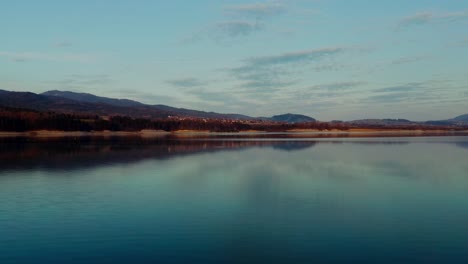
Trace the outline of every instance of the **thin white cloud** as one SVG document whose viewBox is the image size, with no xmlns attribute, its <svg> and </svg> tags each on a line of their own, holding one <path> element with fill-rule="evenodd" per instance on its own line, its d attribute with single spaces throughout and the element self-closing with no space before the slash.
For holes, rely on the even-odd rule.
<svg viewBox="0 0 468 264">
<path fill-rule="evenodd" d="M 427 23 L 433 20 L 434 19 L 434 15 L 433 13 L 425 12 L 424 13 L 420 13 L 410 16 L 408 16 L 399 21 L 399 22 L 398 26 L 401 27 L 409 26 L 417 24 L 422 24 Z"/>
<path fill-rule="evenodd" d="M 63 48 L 70 47 L 74 44 L 68 41 L 62 41 L 60 42 L 54 43 L 53 47 L 54 45 L 54 47 Z"/>
<path fill-rule="evenodd" d="M 203 29 L 180 41 L 181 44 L 188 44 L 197 42 L 202 40 L 209 39 L 222 42 L 228 40 L 228 41 L 248 36 L 261 31 L 264 30 L 264 24 L 257 21 L 253 22 L 245 20 L 233 20 L 231 21 L 223 21 L 215 23 L 206 28 Z"/>
<path fill-rule="evenodd" d="M 336 47 L 326 47 L 324 48 L 314 49 L 284 53 L 276 55 L 251 57 L 244 60 L 241 66 L 227 69 L 227 72 L 235 79 L 241 82 L 241 87 L 264 92 L 269 89 L 272 91 L 275 89 L 287 87 L 295 84 L 298 80 L 296 79 L 298 71 L 302 71 L 307 68 L 302 66 L 311 65 L 313 68 L 316 63 L 326 58 L 335 56 L 346 51 L 348 48 Z"/>
<path fill-rule="evenodd" d="M 85 54 L 65 53 L 56 54 L 37 52 L 16 52 L 0 51 L 0 56 L 16 62 L 30 61 L 34 61 L 36 60 L 41 61 L 64 62 L 74 62 L 87 63 L 92 62 L 96 60 L 95 56 L 89 54 Z"/>
<path fill-rule="evenodd" d="M 186 44 L 196 42 L 204 39 L 208 37 L 216 41 L 231 40 L 252 35 L 257 32 L 265 30 L 267 27 L 265 18 L 272 17 L 282 14 L 287 10 L 287 5 L 277 1 L 273 1 L 269 2 L 233 5 L 224 7 L 224 15 L 227 21 L 219 21 L 214 23 L 184 39 L 179 43 Z"/>
<path fill-rule="evenodd" d="M 411 57 L 404 57 L 391 61 L 391 64 L 395 65 L 399 65 L 403 64 L 416 62 L 427 59 L 429 57 L 425 56 L 413 56 Z"/>
<path fill-rule="evenodd" d="M 285 12 L 287 8 L 284 4 L 277 2 L 267 2 L 263 3 L 259 3 L 247 4 L 228 6 L 224 8 L 225 12 L 229 15 L 236 16 L 248 16 L 258 18 L 262 18 L 281 14 Z"/>
<path fill-rule="evenodd" d="M 292 63 L 315 60 L 323 57 L 339 53 L 344 51 L 344 48 L 336 47 L 328 47 L 326 48 L 308 50 L 286 53 L 279 55 L 270 56 L 254 57 L 247 60 L 251 65 L 258 66 L 279 64 Z"/>
<path fill-rule="evenodd" d="M 338 91 L 345 90 L 361 86 L 367 84 L 366 82 L 358 81 L 347 81 L 345 82 L 338 82 L 334 83 L 322 84 L 315 85 L 311 87 L 310 86 L 311 90 L 319 90 L 334 91 Z"/>
<path fill-rule="evenodd" d="M 196 87 L 206 85 L 207 83 L 197 78 L 189 77 L 187 78 L 183 78 L 170 80 L 166 81 L 168 83 L 172 85 L 172 86 L 184 88 L 192 87 Z"/>
<path fill-rule="evenodd" d="M 404 18 L 399 21 L 398 26 L 399 29 L 415 25 L 432 23 L 435 22 L 447 22 L 459 20 L 468 18 L 468 9 L 467 11 L 451 12 L 440 13 L 434 12 L 421 12 Z"/>
<path fill-rule="evenodd" d="M 223 22 L 220 22 L 216 24 L 216 28 L 224 35 L 230 36 L 231 37 L 246 36 L 258 31 L 262 30 L 262 25 L 258 23 L 254 23 L 246 21 L 227 21 Z"/>
<path fill-rule="evenodd" d="M 468 37 L 467 37 L 459 43 L 462 45 L 463 46 L 468 46 Z"/>
</svg>

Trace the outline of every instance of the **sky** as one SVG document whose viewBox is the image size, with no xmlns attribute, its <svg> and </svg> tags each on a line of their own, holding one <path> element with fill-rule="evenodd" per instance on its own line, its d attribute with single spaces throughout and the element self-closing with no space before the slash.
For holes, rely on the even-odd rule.
<svg viewBox="0 0 468 264">
<path fill-rule="evenodd" d="M 389 1 L 349 0 L 279 0 L 275 1 L 193 0 L 68 0 L 0 0 L 0 89 L 40 93 L 50 90 L 63 90 L 92 93 L 101 96 L 132 99 L 151 104 L 161 104 L 207 111 L 244 114 L 252 116 L 269 116 L 285 113 L 305 114 L 321 120 L 350 120 L 368 118 L 404 118 L 414 120 L 434 120 L 445 119 L 468 113 L 468 0 L 395 0 Z"/>
</svg>

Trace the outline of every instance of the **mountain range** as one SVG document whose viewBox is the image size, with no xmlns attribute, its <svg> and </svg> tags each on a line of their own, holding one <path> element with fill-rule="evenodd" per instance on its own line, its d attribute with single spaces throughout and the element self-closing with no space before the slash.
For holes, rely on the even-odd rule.
<svg viewBox="0 0 468 264">
<path fill-rule="evenodd" d="M 135 118 L 163 118 L 174 117 L 223 119 L 242 120 L 257 120 L 257 119 L 289 123 L 308 122 L 312 122 L 316 119 L 303 115 L 289 114 L 279 115 L 271 117 L 253 117 L 239 114 L 208 112 L 182 108 L 178 108 L 160 104 L 153 105 L 145 104 L 133 100 L 102 97 L 87 93 L 78 93 L 74 92 L 53 90 L 38 94 L 27 92 L 17 92 L 0 90 L 0 106 L 31 109 L 41 111 L 48 111 L 68 113 L 94 114 L 104 116 L 116 115 L 129 116 Z"/>
<path fill-rule="evenodd" d="M 151 105 L 128 99 L 119 99 L 97 96 L 92 94 L 53 90 L 38 94 L 30 92 L 19 92 L 0 90 L 0 106 L 29 109 L 41 111 L 48 111 L 66 113 L 73 113 L 88 114 L 104 116 L 110 116 L 114 115 L 129 116 L 135 118 L 150 118 L 148 119 L 175 117 L 184 118 L 201 118 L 220 119 L 243 120 L 261 120 L 288 123 L 316 122 L 314 118 L 305 115 L 288 113 L 269 117 L 254 117 L 232 113 L 224 113 L 208 112 L 182 108 L 178 108 L 160 104 Z M 404 119 L 365 119 L 346 122 L 355 125 L 413 125 L 417 124 L 451 126 L 456 125 L 468 125 L 468 114 L 464 114 L 451 119 L 421 122 L 416 122 Z"/>
<path fill-rule="evenodd" d="M 467 122 L 468 122 L 468 114 L 464 114 L 466 115 L 461 115 L 456 117 L 453 119 L 452 120 L 452 121 Z"/>
</svg>

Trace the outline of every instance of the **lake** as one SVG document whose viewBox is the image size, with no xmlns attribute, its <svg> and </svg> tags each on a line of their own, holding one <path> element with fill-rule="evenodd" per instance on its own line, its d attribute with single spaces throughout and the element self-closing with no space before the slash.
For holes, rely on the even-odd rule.
<svg viewBox="0 0 468 264">
<path fill-rule="evenodd" d="M 0 263 L 310 263 L 468 263 L 468 137 L 312 138 L 305 136 L 220 136 L 214 137 L 120 138 L 0 139 Z"/>
</svg>

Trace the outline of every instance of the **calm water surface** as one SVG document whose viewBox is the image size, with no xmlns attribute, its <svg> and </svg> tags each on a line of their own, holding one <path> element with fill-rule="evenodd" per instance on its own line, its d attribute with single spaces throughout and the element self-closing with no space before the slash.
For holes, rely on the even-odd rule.
<svg viewBox="0 0 468 264">
<path fill-rule="evenodd" d="M 0 263 L 297 263 L 468 263 L 468 137 L 321 139 L 291 138 L 251 138 L 126 139 L 57 139 L 53 140 L 9 139 L 0 140 Z"/>
</svg>

